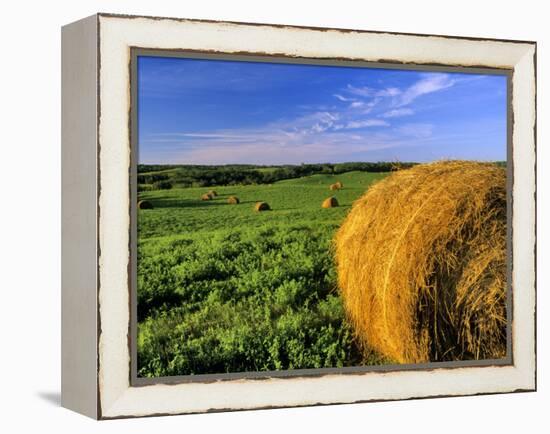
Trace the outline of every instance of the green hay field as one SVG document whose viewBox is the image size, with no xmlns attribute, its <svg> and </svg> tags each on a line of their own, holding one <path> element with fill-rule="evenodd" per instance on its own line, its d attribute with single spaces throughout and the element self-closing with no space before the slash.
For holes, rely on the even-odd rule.
<svg viewBox="0 0 550 434">
<path fill-rule="evenodd" d="M 150 201 L 155 209 L 138 211 L 138 375 L 143 377 L 351 366 L 384 363 L 377 355 L 362 356 L 354 341 L 351 330 L 344 317 L 343 307 L 336 286 L 336 274 L 331 247 L 333 235 L 354 201 L 375 181 L 384 177 L 384 173 L 349 172 L 337 175 L 317 175 L 281 181 L 272 184 L 214 187 L 219 196 L 211 201 L 201 201 L 200 196 L 212 188 L 182 188 L 141 192 L 138 198 Z M 321 202 L 333 194 L 341 205 L 337 208 L 321 209 Z M 266 201 L 273 210 L 259 213 L 252 210 L 257 201 Z M 342 181 L 345 187 L 339 191 L 329 191 L 329 184 Z M 236 195 L 242 203 L 236 205 L 227 205 L 227 197 Z"/>
</svg>

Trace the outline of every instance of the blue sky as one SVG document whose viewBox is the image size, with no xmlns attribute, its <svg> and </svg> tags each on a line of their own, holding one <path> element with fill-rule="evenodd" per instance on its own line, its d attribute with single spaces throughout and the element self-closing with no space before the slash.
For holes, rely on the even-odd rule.
<svg viewBox="0 0 550 434">
<path fill-rule="evenodd" d="M 290 164 L 359 161 L 413 161 L 424 162 L 443 159 L 506 160 L 506 78 L 502 75 L 486 75 L 363 68 L 227 61 L 140 56 L 138 60 L 138 138 L 140 163 L 185 164 Z"/>
</svg>

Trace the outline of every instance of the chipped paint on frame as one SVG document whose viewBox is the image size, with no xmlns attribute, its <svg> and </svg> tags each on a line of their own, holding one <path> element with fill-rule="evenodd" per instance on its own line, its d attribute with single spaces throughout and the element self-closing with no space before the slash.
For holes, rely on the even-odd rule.
<svg viewBox="0 0 550 434">
<path fill-rule="evenodd" d="M 99 227 L 98 312 L 99 341 L 98 403 L 101 418 L 112 418 L 360 402 L 525 391 L 536 389 L 534 325 L 535 292 L 534 267 L 535 218 L 533 200 L 535 177 L 535 44 L 530 42 L 313 28 L 122 16 L 100 14 L 98 18 L 100 67 L 98 73 L 100 101 L 98 135 L 98 223 Z M 521 184 L 514 184 L 514 242 L 514 270 L 524 270 L 521 275 L 513 273 L 514 286 L 526 289 L 515 295 L 514 316 L 514 365 L 500 366 L 443 368 L 433 364 L 414 371 L 381 372 L 377 371 L 319 374 L 314 377 L 264 378 L 260 381 L 244 378 L 172 384 L 131 385 L 129 331 L 131 302 L 128 291 L 131 266 L 128 260 L 130 241 L 130 192 L 128 180 L 131 168 L 130 126 L 130 71 L 131 47 L 206 53 L 284 57 L 296 60 L 337 61 L 356 60 L 405 66 L 488 68 L 513 70 L 513 114 L 518 126 L 513 132 L 512 143 L 522 143 L 522 148 L 514 149 L 514 176 L 526 180 Z"/>
</svg>

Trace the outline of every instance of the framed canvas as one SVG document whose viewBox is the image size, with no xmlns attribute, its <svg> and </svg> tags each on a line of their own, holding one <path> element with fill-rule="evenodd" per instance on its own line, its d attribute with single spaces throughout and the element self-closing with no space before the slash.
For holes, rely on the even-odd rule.
<svg viewBox="0 0 550 434">
<path fill-rule="evenodd" d="M 535 42 L 98 14 L 62 28 L 62 406 L 98 419 L 531 391 L 536 390 L 536 345 L 535 336 L 536 46 Z"/>
</svg>

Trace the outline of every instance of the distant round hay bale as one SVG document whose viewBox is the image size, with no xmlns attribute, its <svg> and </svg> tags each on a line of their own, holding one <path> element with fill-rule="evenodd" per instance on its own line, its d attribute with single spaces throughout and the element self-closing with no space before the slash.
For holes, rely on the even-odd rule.
<svg viewBox="0 0 550 434">
<path fill-rule="evenodd" d="M 342 189 L 343 187 L 343 183 L 339 181 L 338 181 L 334 184 L 336 185 L 338 189 Z"/>
<path fill-rule="evenodd" d="M 214 190 L 210 190 L 206 193 L 212 196 L 213 198 L 218 196 L 218 193 Z"/>
<path fill-rule="evenodd" d="M 140 200 L 137 205 L 138 207 L 138 209 L 153 209 L 153 206 L 151 202 L 146 200 Z"/>
<path fill-rule="evenodd" d="M 339 189 L 337 185 L 335 184 L 331 184 L 329 187 L 330 190 L 333 191 L 337 190 Z"/>
<path fill-rule="evenodd" d="M 201 198 L 202 201 L 208 201 L 213 199 L 213 197 L 210 193 L 206 193 L 202 195 Z"/>
<path fill-rule="evenodd" d="M 329 197 L 322 202 L 322 208 L 330 208 L 337 207 L 340 205 L 335 197 Z"/>
<path fill-rule="evenodd" d="M 228 199 L 228 203 L 231 204 L 239 204 L 240 202 L 239 198 L 236 196 L 230 196 Z"/>
<path fill-rule="evenodd" d="M 254 209 L 259 212 L 262 211 L 266 211 L 271 209 L 268 203 L 264 202 L 257 202 L 255 205 Z"/>
<path fill-rule="evenodd" d="M 359 341 L 365 349 L 373 349 L 398 363 L 475 359 L 502 358 L 506 353 L 506 169 L 487 163 L 453 161 L 432 163 L 398 171 L 372 186 L 354 205 L 336 235 L 335 239 L 338 280 L 346 311 Z"/>
</svg>

